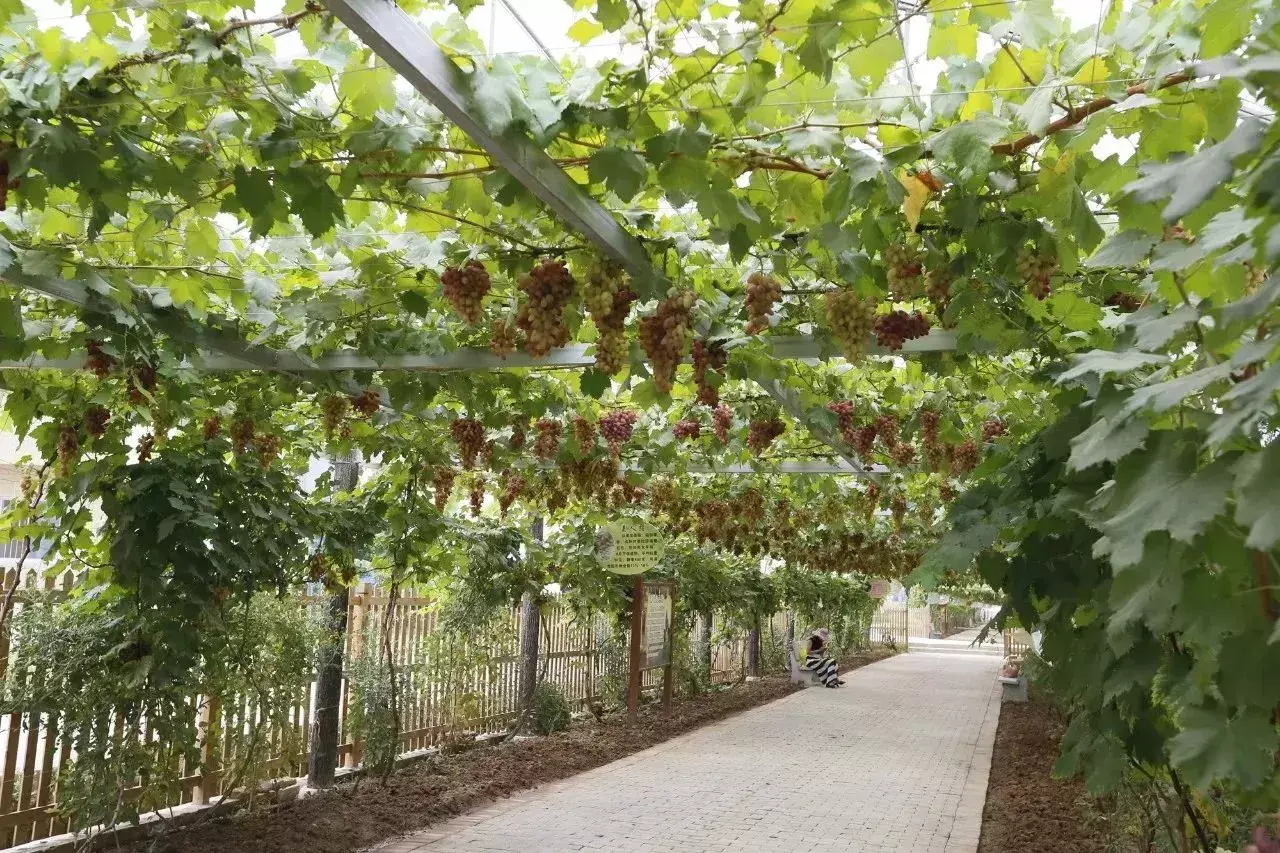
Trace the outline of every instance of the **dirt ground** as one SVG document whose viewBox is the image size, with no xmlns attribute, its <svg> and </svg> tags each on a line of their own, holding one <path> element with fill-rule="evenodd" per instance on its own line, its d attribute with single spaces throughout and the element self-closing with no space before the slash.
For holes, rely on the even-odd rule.
<svg viewBox="0 0 1280 853">
<path fill-rule="evenodd" d="M 792 693 L 796 689 L 784 674 L 699 697 L 675 700 L 669 714 L 654 707 L 643 708 L 637 726 L 626 726 L 618 716 L 578 725 L 555 735 L 486 748 L 476 748 L 407 767 L 393 776 L 386 786 L 365 779 L 355 791 L 350 784 L 297 802 L 269 806 L 251 812 L 210 820 L 125 848 L 134 853 L 353 853 L 388 839 L 451 817 L 495 799 L 592 769 L 744 710 Z M 854 669 L 888 656 L 877 652 L 848 659 L 842 669 Z M 103 849 L 117 849 L 110 839 L 103 838 Z"/>
<path fill-rule="evenodd" d="M 1056 853 L 1099 853 L 1107 848 L 1107 840 L 1101 830 L 1091 822 L 1086 793 L 1080 780 L 1056 781 L 1051 778 L 1051 769 L 1058 756 L 1058 745 L 1066 723 L 1048 701 L 1033 699 L 1027 703 L 1004 703 L 1001 708 L 978 853 L 1023 853 L 1052 850 Z"/>
</svg>

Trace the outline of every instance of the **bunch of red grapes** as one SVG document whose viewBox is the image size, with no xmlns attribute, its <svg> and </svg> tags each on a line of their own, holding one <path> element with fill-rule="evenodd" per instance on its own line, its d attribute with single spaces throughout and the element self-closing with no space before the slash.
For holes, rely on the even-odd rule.
<svg viewBox="0 0 1280 853">
<path fill-rule="evenodd" d="M 470 324 L 478 323 L 482 316 L 482 300 L 491 288 L 491 278 L 481 261 L 473 259 L 466 262 L 462 267 L 448 266 L 441 277 L 444 295 L 457 314 L 466 322 Z"/>
<path fill-rule="evenodd" d="M 526 349 L 531 356 L 540 357 L 547 355 L 552 348 L 564 345 L 568 339 L 568 329 L 564 319 L 565 308 L 573 296 L 576 282 L 562 260 L 545 260 L 517 280 L 517 286 L 523 295 L 516 319 L 516 325 L 526 336 Z"/>
<path fill-rule="evenodd" d="M 462 417 L 454 420 L 451 424 L 450 430 L 453 438 L 459 449 L 459 454 L 462 466 L 466 471 L 474 468 L 476 459 L 483 449 L 485 442 L 485 434 L 483 424 L 474 418 Z"/>
<path fill-rule="evenodd" d="M 929 332 L 930 326 L 928 318 L 919 311 L 909 313 L 901 310 L 895 310 L 876 319 L 874 327 L 879 345 L 892 351 L 900 350 L 906 341 L 926 336 Z"/>
</svg>

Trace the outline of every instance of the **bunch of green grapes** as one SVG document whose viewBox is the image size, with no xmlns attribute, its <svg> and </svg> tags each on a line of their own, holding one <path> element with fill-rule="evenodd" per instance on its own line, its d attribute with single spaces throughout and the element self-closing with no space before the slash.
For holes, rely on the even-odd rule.
<svg viewBox="0 0 1280 853">
<path fill-rule="evenodd" d="M 827 293 L 825 297 L 829 331 L 840 343 L 846 359 L 854 362 L 864 354 L 875 323 L 876 301 L 871 298 L 861 298 L 851 291 L 845 290 L 838 290 Z"/>
<path fill-rule="evenodd" d="M 650 361 L 655 384 L 662 393 L 669 393 L 672 387 L 677 366 L 692 337 L 690 313 L 697 299 L 692 290 L 682 290 L 673 293 L 659 303 L 654 313 L 641 319 L 639 331 L 640 343 Z"/>
</svg>

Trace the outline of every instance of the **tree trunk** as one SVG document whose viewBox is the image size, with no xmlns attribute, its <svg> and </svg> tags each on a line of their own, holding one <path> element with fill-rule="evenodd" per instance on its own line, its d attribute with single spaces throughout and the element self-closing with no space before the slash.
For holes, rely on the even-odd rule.
<svg viewBox="0 0 1280 853">
<path fill-rule="evenodd" d="M 708 610 L 701 613 L 701 619 L 699 643 L 699 651 L 704 669 L 708 678 L 710 678 L 713 657 L 712 636 L 713 620 L 714 616 L 712 611 Z"/>
<path fill-rule="evenodd" d="M 321 651 L 321 659 L 316 680 L 316 705 L 311 729 L 307 785 L 313 788 L 332 787 L 338 762 L 339 732 L 339 710 L 342 699 L 342 685 L 349 596 L 349 589 L 345 586 L 331 594 L 328 603 L 327 623 L 328 641 Z M 353 452 L 344 460 L 333 459 L 333 475 L 336 488 L 345 491 L 354 490 L 358 479 L 359 463 Z"/>
<path fill-rule="evenodd" d="M 537 687 L 540 632 L 540 610 L 537 597 L 531 592 L 525 592 L 521 601 L 519 693 L 522 723 L 522 733 L 526 734 L 532 731 L 533 723 L 531 711 Z M 543 533 L 543 521 L 539 518 L 533 523 L 532 536 L 533 540 L 541 540 Z"/>
<path fill-rule="evenodd" d="M 747 640 L 747 660 L 748 676 L 753 677 L 760 677 L 761 630 L 759 624 L 759 618 L 757 617 L 755 624 L 749 632 Z"/>
</svg>

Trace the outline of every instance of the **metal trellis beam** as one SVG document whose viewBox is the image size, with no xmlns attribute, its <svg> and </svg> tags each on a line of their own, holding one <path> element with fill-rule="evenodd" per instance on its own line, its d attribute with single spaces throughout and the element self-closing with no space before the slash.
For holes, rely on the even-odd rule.
<svg viewBox="0 0 1280 853">
<path fill-rule="evenodd" d="M 603 253 L 626 268 L 641 295 L 656 295 L 669 289 L 671 283 L 653 265 L 640 242 L 627 232 L 606 210 L 567 175 L 542 148 L 518 129 L 496 130 L 489 127 L 478 117 L 484 96 L 476 91 L 472 78 L 461 70 L 435 43 L 428 32 L 410 16 L 388 0 L 327 0 L 326 6 L 367 45 L 439 109 L 529 191 L 549 206 L 565 223 L 599 248 Z"/>
<path fill-rule="evenodd" d="M 246 341 L 234 327 L 213 321 L 202 326 L 194 326 L 176 309 L 148 304 L 142 296 L 135 294 L 133 308 L 142 319 L 171 338 L 216 355 L 212 356 L 228 370 L 259 369 L 277 371 L 300 370 L 307 360 L 293 352 L 277 350 Z M 63 279 L 33 275 L 10 267 L 0 277 L 14 285 L 78 306 L 88 311 L 110 315 L 121 307 L 87 281 L 79 279 Z M 0 367 L 67 367 L 77 369 L 83 366 L 83 360 L 71 365 L 65 361 L 44 363 L 39 359 L 31 359 L 23 362 L 0 362 Z M 105 282 L 99 287 L 110 287 Z"/>
<path fill-rule="evenodd" d="M 590 344 L 575 344 L 554 349 L 545 357 L 537 358 L 518 352 L 502 358 L 483 347 L 465 347 L 443 354 L 403 353 L 372 357 L 353 351 L 340 351 L 311 360 L 294 352 L 271 350 L 261 346 L 248 351 L 241 342 L 237 355 L 208 354 L 192 361 L 192 368 L 213 372 L 261 369 L 293 373 L 327 373 L 347 371 L 399 371 L 420 372 L 487 371 L 518 368 L 550 370 L 591 367 L 595 361 Z M 766 340 L 773 355 L 780 360 L 826 361 L 826 348 L 821 340 L 810 336 L 780 336 Z M 883 356 L 948 351 L 955 349 L 955 334 L 935 329 L 928 336 L 907 342 L 899 352 L 876 347 L 869 348 L 869 354 Z M 83 359 L 49 359 L 31 357 L 23 360 L 0 361 L 0 369 L 81 369 Z M 231 349 L 233 341 L 223 343 Z"/>
</svg>

